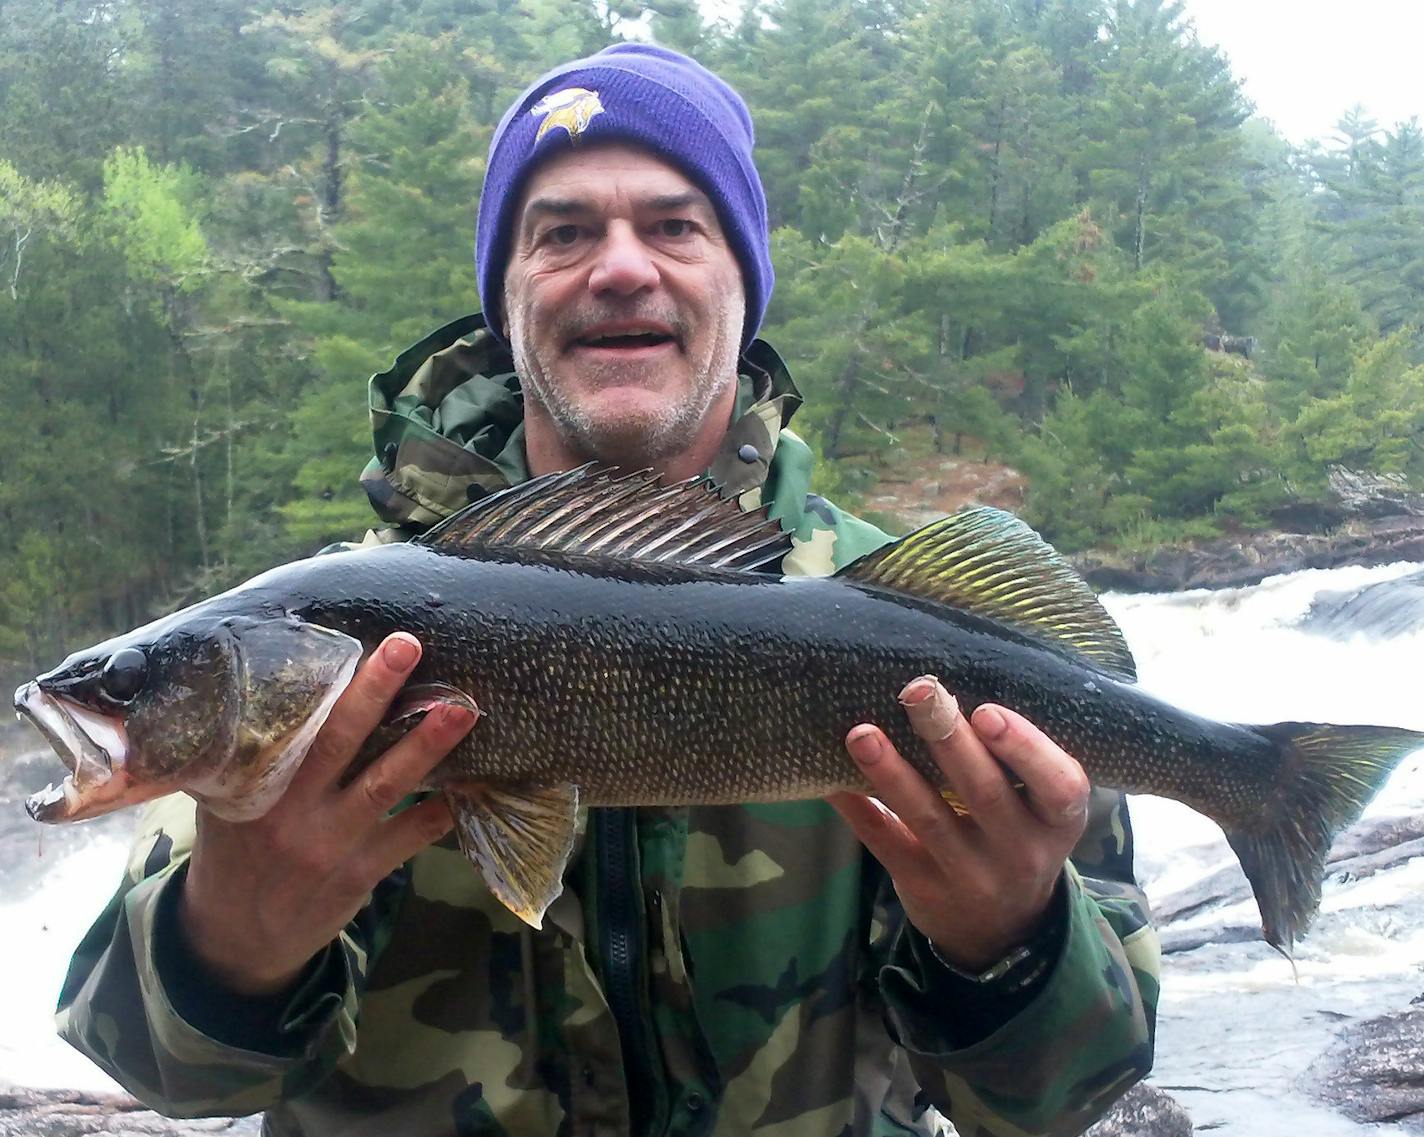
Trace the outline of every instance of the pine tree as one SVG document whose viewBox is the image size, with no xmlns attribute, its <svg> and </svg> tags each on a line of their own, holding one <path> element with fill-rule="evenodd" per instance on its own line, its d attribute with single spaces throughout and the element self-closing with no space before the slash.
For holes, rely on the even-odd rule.
<svg viewBox="0 0 1424 1137">
<path fill-rule="evenodd" d="M 1293 472 L 1303 483 L 1320 485 L 1329 466 L 1342 465 L 1351 469 L 1408 475 L 1417 482 L 1424 473 L 1424 365 L 1411 365 L 1409 332 L 1402 331 L 1368 346 L 1359 357 L 1342 391 L 1333 397 L 1308 402 L 1285 434 L 1295 447 Z"/>
<path fill-rule="evenodd" d="M 1115 227 L 1138 272 L 1166 262 L 1212 299 L 1218 310 L 1239 311 L 1250 307 L 1249 301 L 1221 282 L 1241 283 L 1240 274 L 1232 273 L 1226 243 L 1249 232 L 1249 199 L 1244 191 L 1239 127 L 1247 115 L 1239 89 L 1220 53 L 1197 42 L 1185 25 L 1182 0 L 1116 0 L 1109 26 L 1108 50 L 1100 74 L 1101 92 L 1084 127 L 1091 142 L 1079 152 L 1088 173 L 1086 181 L 1120 219 Z"/>
<path fill-rule="evenodd" d="M 458 37 L 449 34 L 433 42 L 408 38 L 381 67 L 379 94 L 349 133 L 348 152 L 361 156 L 349 178 L 345 218 L 333 228 L 339 248 L 331 263 L 340 301 L 286 304 L 282 307 L 312 339 L 311 357 L 316 369 L 295 413 L 292 450 L 294 498 L 283 509 L 291 539 L 312 548 L 357 534 L 369 523 L 369 509 L 355 479 L 370 447 L 362 381 L 388 363 L 397 351 L 435 327 L 478 307 L 472 255 L 473 222 L 489 129 L 473 121 Z"/>
<path fill-rule="evenodd" d="M 1303 267 L 1298 275 L 1290 279 L 1272 313 L 1274 321 L 1261 367 L 1270 380 L 1270 400 L 1285 421 L 1293 420 L 1311 400 L 1332 398 L 1344 389 L 1359 352 L 1378 335 L 1353 289 L 1330 276 L 1319 264 Z"/>
<path fill-rule="evenodd" d="M 1332 185 L 1340 203 L 1340 218 L 1334 229 L 1343 245 L 1347 282 L 1357 289 L 1366 308 L 1386 335 L 1408 326 L 1417 331 L 1424 323 L 1424 129 L 1416 118 L 1400 125 L 1378 144 L 1362 148 L 1350 166 L 1351 176 Z"/>
</svg>

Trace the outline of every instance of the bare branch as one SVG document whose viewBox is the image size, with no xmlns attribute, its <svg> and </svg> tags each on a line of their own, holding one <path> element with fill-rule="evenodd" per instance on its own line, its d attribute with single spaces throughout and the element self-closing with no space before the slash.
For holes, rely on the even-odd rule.
<svg viewBox="0 0 1424 1137">
<path fill-rule="evenodd" d="M 931 100 L 924 110 L 917 138 L 912 149 L 902 182 L 901 190 L 885 228 L 877 227 L 877 237 L 883 251 L 889 253 L 894 252 L 903 234 L 909 208 L 922 195 L 915 189 L 926 168 L 925 155 L 928 146 L 930 120 L 936 105 Z"/>
<path fill-rule="evenodd" d="M 15 262 L 9 288 L 13 302 L 18 300 L 18 284 L 25 246 L 33 231 L 33 225 L 26 228 L 22 235 L 16 227 L 14 244 L 15 254 Z"/>
<path fill-rule="evenodd" d="M 200 435 L 196 428 L 191 438 L 182 445 L 164 445 L 159 448 L 162 456 L 146 461 L 141 465 L 158 465 L 182 461 L 191 462 L 199 451 L 208 446 L 221 441 L 250 427 L 261 424 L 263 420 L 258 418 L 235 421 L 225 428 L 211 430 Z"/>
<path fill-rule="evenodd" d="M 892 446 L 899 446 L 899 441 L 898 437 L 888 430 L 879 426 L 862 413 L 857 412 L 857 418 L 861 423 L 887 439 Z"/>
<path fill-rule="evenodd" d="M 185 330 L 181 334 L 186 337 L 196 339 L 226 337 L 250 328 L 277 327 L 290 327 L 290 321 L 284 319 L 251 317 L 234 319 L 221 326 L 196 327 Z"/>
<path fill-rule="evenodd" d="M 268 142 L 275 142 L 283 129 L 290 125 L 322 125 L 322 120 L 308 117 L 283 115 L 268 109 L 242 108 L 232 119 L 239 121 L 247 120 L 247 125 L 218 126 L 214 125 L 207 126 L 207 133 L 220 138 L 233 138 L 264 130 L 268 131 Z"/>
</svg>

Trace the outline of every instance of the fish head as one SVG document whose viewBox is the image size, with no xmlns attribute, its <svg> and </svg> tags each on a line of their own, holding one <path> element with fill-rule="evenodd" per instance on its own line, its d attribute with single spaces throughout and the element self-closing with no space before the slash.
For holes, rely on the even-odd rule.
<svg viewBox="0 0 1424 1137">
<path fill-rule="evenodd" d="M 76 653 L 15 691 L 15 708 L 46 737 L 69 772 L 62 782 L 30 797 L 26 807 L 33 818 L 45 822 L 81 821 L 179 790 L 187 791 L 219 816 L 238 821 L 262 815 L 282 793 L 363 655 L 361 643 L 352 637 L 294 618 L 207 617 L 171 618 Z"/>
</svg>

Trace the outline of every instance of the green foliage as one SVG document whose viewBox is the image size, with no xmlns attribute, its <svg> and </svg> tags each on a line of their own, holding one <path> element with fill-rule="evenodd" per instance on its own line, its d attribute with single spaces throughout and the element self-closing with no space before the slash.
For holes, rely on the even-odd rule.
<svg viewBox="0 0 1424 1137">
<path fill-rule="evenodd" d="M 1262 384 L 1247 367 L 1211 366 L 1199 347 L 1200 297 L 1165 289 L 1133 313 L 1120 330 L 1119 377 L 1083 399 L 1070 391 L 1061 396 L 1024 453 L 1031 486 L 1027 512 L 1052 539 L 1070 549 L 1093 543 L 1106 535 L 1131 543 L 1164 521 L 1178 534 L 1215 532 L 1221 523 L 1261 524 L 1263 511 L 1280 502 L 1285 490 L 1277 473 L 1279 458 Z"/>
<path fill-rule="evenodd" d="M 1292 470 L 1302 481 L 1319 483 L 1322 472 L 1332 465 L 1389 473 L 1406 474 L 1417 481 L 1424 471 L 1424 365 L 1410 365 L 1409 350 L 1412 330 L 1407 328 L 1367 347 L 1356 361 L 1340 393 L 1308 402 L 1285 432 L 1294 449 Z"/>
<path fill-rule="evenodd" d="M 768 331 L 788 357 L 797 361 L 807 404 L 804 414 L 807 429 L 819 438 L 831 457 L 877 449 L 874 439 L 885 435 L 886 427 L 909 411 L 914 396 L 885 365 L 924 348 L 916 339 L 916 327 L 901 315 L 900 293 L 904 282 L 904 261 L 865 238 L 847 234 L 834 244 L 809 240 L 794 229 L 783 228 L 774 235 L 773 256 L 788 270 L 771 318 L 775 332 Z"/>
<path fill-rule="evenodd" d="M 1067 387 L 1061 394 L 1035 434 L 1023 440 L 1020 461 L 1030 480 L 1030 493 L 1026 502 L 1025 517 L 1065 551 L 1092 545 L 1102 533 L 1116 530 L 1137 511 L 1146 508 L 1148 502 L 1136 497 L 1116 502 L 1118 513 L 1110 517 L 1109 507 L 1114 498 L 1124 497 L 1117 492 L 1121 481 L 1108 468 L 1101 452 L 1101 426 L 1112 406 L 1105 395 L 1097 394 L 1083 398 Z"/>
<path fill-rule="evenodd" d="M 1294 418 L 1310 401 L 1329 398 L 1343 389 L 1359 352 L 1375 338 L 1376 331 L 1353 288 L 1331 277 L 1318 265 L 1308 265 L 1284 284 L 1273 311 L 1274 326 L 1269 326 L 1271 350 L 1261 369 L 1270 379 L 1270 399 L 1284 419 Z"/>
<path fill-rule="evenodd" d="M 1365 308 L 1386 335 L 1407 326 L 1414 328 L 1415 357 L 1424 358 L 1418 334 L 1424 307 L 1424 129 L 1416 119 L 1400 124 L 1393 132 L 1383 132 L 1352 114 L 1340 122 L 1344 151 L 1323 165 L 1321 176 L 1327 190 L 1320 204 L 1344 270 L 1344 280 L 1358 291 Z"/>
<path fill-rule="evenodd" d="M 189 291 L 200 286 L 199 275 L 207 264 L 208 248 L 200 226 L 188 207 L 196 189 L 190 172 L 171 167 L 153 165 L 143 150 L 119 147 L 104 161 L 101 212 L 110 240 L 119 248 L 135 278 L 161 283 L 180 291 Z"/>
<path fill-rule="evenodd" d="M 1281 503 L 1323 493 L 1330 463 L 1398 473 L 1424 486 L 1419 441 L 1424 403 L 1424 131 L 1414 122 L 1387 129 L 1347 111 L 1335 138 L 1302 153 L 1253 120 L 1224 58 L 1195 38 L 1180 0 L 765 0 L 712 24 L 687 0 L 368 0 L 277 8 L 248 1 L 107 0 L 99 7 L 48 0 L 0 0 L 0 389 L 14 445 L 0 452 L 0 514 L 16 538 L 0 550 L 0 663 L 48 661 L 79 631 L 128 625 L 278 561 L 360 533 L 371 519 L 356 477 L 369 448 L 364 380 L 404 346 L 476 305 L 471 248 L 483 158 L 499 114 L 540 70 L 633 34 L 692 50 L 746 95 L 755 119 L 779 281 L 765 328 L 809 398 L 796 427 L 822 455 L 817 489 L 851 504 L 888 467 L 929 457 L 904 445 L 1012 462 L 1029 476 L 1028 516 L 1061 546 L 1150 545 L 1265 524 Z M 1204 336 L 1254 337 L 1251 360 L 1203 349 Z"/>
<path fill-rule="evenodd" d="M 79 214 L 78 197 L 62 184 L 29 181 L 14 166 L 0 158 L 0 276 L 4 277 L 12 301 L 17 301 L 26 248 L 38 233 L 40 241 L 49 238 L 67 239 L 72 236 Z"/>
</svg>

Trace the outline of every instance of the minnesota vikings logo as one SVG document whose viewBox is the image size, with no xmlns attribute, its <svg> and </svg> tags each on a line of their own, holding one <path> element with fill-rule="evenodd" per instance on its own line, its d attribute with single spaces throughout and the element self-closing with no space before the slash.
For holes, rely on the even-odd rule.
<svg viewBox="0 0 1424 1137">
<path fill-rule="evenodd" d="M 535 144 L 552 128 L 562 127 L 573 141 L 577 142 L 581 134 L 595 115 L 604 111 L 597 92 L 579 88 L 569 88 L 545 96 L 530 111 L 530 115 L 545 116 L 536 134 Z"/>
</svg>

